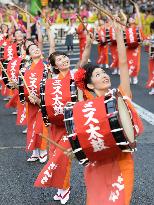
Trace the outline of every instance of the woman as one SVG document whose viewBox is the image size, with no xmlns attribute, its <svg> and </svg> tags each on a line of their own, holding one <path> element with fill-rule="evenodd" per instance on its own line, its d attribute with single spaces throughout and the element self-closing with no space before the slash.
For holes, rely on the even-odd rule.
<svg viewBox="0 0 154 205">
<path fill-rule="evenodd" d="M 60 204 L 65 204 L 69 200 L 70 188 L 70 180 L 71 162 L 63 152 L 56 147 L 56 148 L 52 146 L 50 148 L 49 159 L 48 163 L 46 165 L 40 173 L 34 185 L 37 187 L 53 187 L 58 188 L 58 193 L 54 196 L 54 200 L 58 200 L 62 203 Z M 49 56 L 49 61 L 53 68 L 53 78 L 58 80 L 54 83 L 60 82 L 64 82 L 63 86 L 59 85 L 58 84 L 58 89 L 61 87 L 60 93 L 66 93 L 61 90 L 65 90 L 65 86 L 70 88 L 70 83 L 74 78 L 74 74 L 72 70 L 70 72 L 70 60 L 66 54 L 61 52 L 55 51 Z M 57 124 L 54 120 L 49 122 L 52 124 L 49 128 L 49 134 L 50 138 L 67 149 L 69 149 L 70 145 L 68 140 L 66 136 L 66 130 L 62 120 Z M 92 40 L 88 35 L 86 46 L 84 51 L 82 60 L 78 63 L 82 66 L 88 62 L 88 59 L 90 55 L 90 52 Z M 55 106 L 54 109 L 56 117 L 59 114 L 63 114 L 63 106 L 62 109 L 57 109 Z M 51 95 L 51 92 L 49 92 L 49 95 Z M 46 93 L 46 99 L 48 96 L 47 95 Z M 55 95 L 54 100 L 56 97 Z M 69 95 L 68 98 L 70 97 Z"/>
<path fill-rule="evenodd" d="M 115 151 L 114 156 L 110 157 L 106 156 L 106 159 L 102 161 L 97 161 L 85 167 L 85 172 L 84 172 L 86 188 L 87 192 L 87 205 L 92 205 L 96 204 L 103 205 L 103 204 L 108 205 L 114 204 L 119 205 L 129 205 L 131 198 L 133 189 L 134 175 L 134 164 L 133 155 L 130 153 L 123 153 L 125 152 L 116 153 Z M 104 70 L 97 65 L 87 64 L 77 71 L 75 75 L 75 81 L 82 89 L 84 93 L 88 91 L 87 90 L 97 97 L 106 96 L 112 94 L 112 90 L 110 90 L 111 84 L 110 77 L 106 74 Z M 126 96 L 130 99 L 132 95 L 131 94 L 127 61 L 126 51 L 124 43 L 122 30 L 118 24 L 115 24 L 114 27 L 116 35 L 117 44 L 119 61 L 120 77 L 120 84 L 119 89 L 122 95 Z M 89 97 L 86 98 L 89 99 Z"/>
<path fill-rule="evenodd" d="M 148 65 L 149 71 L 148 79 L 146 87 L 149 89 L 151 89 L 151 92 L 150 90 L 149 95 L 154 95 L 154 21 L 153 21 L 150 26 L 151 30 L 151 36 L 149 42 L 150 46 L 149 44 L 149 61 Z"/>
<path fill-rule="evenodd" d="M 138 77 L 140 69 L 140 65 L 141 51 L 141 47 L 137 42 L 136 45 L 131 45 L 127 47 L 127 51 L 128 67 L 129 68 L 130 80 L 132 84 L 138 84 Z M 138 28 L 139 35 L 141 39 L 139 40 L 142 41 L 143 37 L 142 30 L 142 26 L 141 19 L 138 6 L 135 2 L 134 5 L 136 11 L 136 15 L 138 22 L 138 24 L 136 24 L 135 18 L 131 17 L 128 19 L 129 23 L 129 27 L 126 30 L 127 34 L 128 33 L 130 40 L 129 40 L 130 42 L 133 41 L 135 35 L 138 35 L 135 33 Z M 134 34 L 131 33 L 135 32 L 134 33 Z M 132 35 L 133 37 L 133 38 L 131 37 Z"/>
<path fill-rule="evenodd" d="M 40 139 L 39 135 L 40 131 L 42 134 L 44 128 L 41 113 L 39 108 L 40 104 L 39 96 L 40 82 L 43 76 L 43 73 L 46 68 L 46 63 L 47 62 L 43 61 L 42 53 L 39 47 L 31 42 L 32 41 L 27 41 L 26 46 L 28 46 L 27 49 L 27 53 L 30 57 L 31 59 L 31 63 L 29 64 L 27 69 L 24 74 L 25 82 L 26 80 L 29 90 L 29 92 L 24 86 L 24 93 L 28 106 L 28 115 L 27 124 L 28 128 L 27 133 L 27 151 L 32 151 L 31 157 L 26 161 L 30 162 L 34 162 L 38 160 L 42 163 L 43 163 L 47 160 L 47 156 L 46 143 L 43 139 Z M 46 23 L 46 28 L 48 33 L 50 48 L 52 43 L 51 40 L 52 39 L 50 30 L 50 26 Z M 23 101 L 23 95 L 21 100 Z M 38 23 L 37 26 L 39 26 L 40 27 Z M 39 32 L 38 35 L 39 37 Z"/>
</svg>

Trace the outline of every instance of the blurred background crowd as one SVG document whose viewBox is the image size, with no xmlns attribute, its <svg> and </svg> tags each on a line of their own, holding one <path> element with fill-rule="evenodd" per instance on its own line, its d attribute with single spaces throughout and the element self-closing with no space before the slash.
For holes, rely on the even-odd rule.
<svg viewBox="0 0 154 205">
<path fill-rule="evenodd" d="M 17 0 L 13 2 L 15 2 L 21 7 L 30 11 L 32 15 L 37 16 L 40 20 L 44 21 L 44 16 L 49 17 L 51 22 L 53 23 L 60 24 L 67 23 L 69 18 L 73 20 L 76 24 L 76 20 L 77 21 L 75 13 L 79 13 L 82 18 L 87 17 L 89 23 L 93 23 L 97 21 L 98 17 L 98 11 L 88 3 L 88 0 L 26 0 L 28 1 L 21 0 L 19 1 Z M 98 6 L 102 6 L 106 9 L 110 11 L 114 14 L 118 14 L 120 12 L 121 8 L 125 14 L 126 14 L 128 18 L 132 16 L 134 17 L 135 13 L 134 7 L 130 0 L 94 0 L 93 2 L 97 3 Z M 154 1 L 152 0 L 134 0 L 138 5 L 140 9 L 143 31 L 145 35 L 150 35 L 150 26 L 151 24 L 154 20 Z M 11 0 L 0 0 L 0 12 L 6 22 L 9 22 L 9 16 L 12 15 L 16 18 L 17 16 L 16 8 L 14 8 L 8 4 Z M 23 21 L 27 21 L 24 13 L 22 14 L 18 17 L 23 19 Z M 8 13 L 8 16 L 4 15 L 6 14 L 6 9 Z M 39 8 L 41 8 L 42 12 L 40 12 Z"/>
</svg>

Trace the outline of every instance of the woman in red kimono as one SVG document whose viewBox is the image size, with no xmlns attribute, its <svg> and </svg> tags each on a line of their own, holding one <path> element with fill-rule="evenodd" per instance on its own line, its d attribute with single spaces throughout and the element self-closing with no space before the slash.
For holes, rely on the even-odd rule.
<svg viewBox="0 0 154 205">
<path fill-rule="evenodd" d="M 47 69 L 47 63 L 43 60 L 42 53 L 39 47 L 37 45 L 29 43 L 27 44 L 30 44 L 27 49 L 27 51 L 31 59 L 31 63 L 28 68 L 25 72 L 24 74 L 25 82 L 26 82 L 29 89 L 28 91 L 26 87 L 24 87 L 24 91 L 25 99 L 28 105 L 27 130 L 27 141 L 26 145 L 27 151 L 32 151 L 32 156 L 26 161 L 30 162 L 34 162 L 38 160 L 42 163 L 44 163 L 47 159 L 47 152 L 46 147 L 47 145 L 45 140 L 40 138 L 39 133 L 43 133 L 44 131 L 44 126 L 41 113 L 40 110 L 40 101 L 39 97 L 40 93 L 40 82 L 43 76 L 44 70 Z M 50 47 L 50 51 L 51 53 L 52 41 L 52 35 L 50 30 L 50 26 L 46 23 L 46 27 L 48 35 Z"/>
<path fill-rule="evenodd" d="M 151 25 L 151 34 L 152 34 L 150 39 L 149 54 L 149 63 L 148 68 L 149 66 L 149 72 L 148 81 L 146 86 L 148 89 L 152 89 L 151 90 L 149 93 L 149 95 L 154 95 L 154 21 Z"/>
<path fill-rule="evenodd" d="M 102 17 L 98 20 L 98 25 L 96 29 L 96 38 L 98 41 L 98 55 L 97 64 L 99 64 L 101 66 L 105 65 L 106 68 L 110 68 L 109 67 L 108 63 L 109 65 L 108 53 L 107 34 L 106 30 L 108 27 L 107 23 L 104 21 L 107 19 L 101 19 L 104 17 L 100 16 Z"/>
<path fill-rule="evenodd" d="M 54 200 L 58 200 L 62 203 L 60 204 L 65 204 L 69 200 L 70 190 L 70 180 L 71 164 L 71 160 L 67 158 L 67 157 L 59 148 L 52 146 L 50 146 L 49 160 L 48 162 L 40 173 L 34 185 L 34 186 L 39 187 L 53 187 L 58 188 L 57 194 L 54 196 Z M 67 87 L 69 82 L 69 89 L 70 87 L 70 81 L 74 80 L 74 74 L 72 70 L 70 72 L 70 60 L 66 54 L 62 52 L 58 52 L 53 52 L 49 57 L 49 61 L 50 63 L 53 67 L 53 77 L 51 78 L 57 79 L 54 83 L 59 83 L 63 81 L 65 81 L 66 86 L 56 85 L 59 87 L 58 90 L 60 93 L 67 92 L 65 89 Z M 67 149 L 71 148 L 70 147 L 70 144 L 67 137 L 66 136 L 66 130 L 64 124 L 62 124 L 63 120 L 62 122 L 58 122 L 58 124 L 53 120 L 50 127 L 49 128 L 49 134 L 50 138 Z M 88 36 L 87 42 L 82 57 L 81 61 L 78 63 L 82 66 L 88 62 L 88 59 L 90 55 L 91 45 L 92 41 L 90 37 Z M 61 110 L 58 105 L 58 110 L 54 109 L 56 117 L 59 114 L 63 114 L 63 112 L 64 104 Z M 51 92 L 49 92 L 49 93 L 51 97 Z M 55 100 L 56 96 L 56 94 L 54 98 Z M 59 91 L 60 86 L 61 88 Z"/>
<path fill-rule="evenodd" d="M 140 65 L 141 51 L 141 47 L 136 41 L 136 44 L 133 43 L 133 44 L 128 45 L 127 49 L 127 53 L 128 65 L 130 76 L 130 80 L 132 84 L 137 84 L 138 82 L 138 77 L 140 69 Z M 132 17 L 130 17 L 128 21 L 129 21 L 129 26 L 130 27 L 126 28 L 126 38 L 129 38 L 129 42 L 134 41 L 134 37 L 136 34 L 137 29 L 139 33 L 138 35 L 140 36 L 140 40 L 141 42 L 143 37 L 142 32 L 142 26 L 140 14 L 138 6 L 135 2 L 134 4 L 136 11 L 136 15 L 138 19 L 138 25 L 136 25 L 135 19 Z M 134 35 L 132 38 L 133 32 L 134 34 Z"/>
<path fill-rule="evenodd" d="M 115 151 L 115 155 L 111 157 L 107 155 L 106 156 L 105 160 L 97 161 L 86 166 L 84 174 L 87 193 L 87 205 L 92 205 L 96 204 L 103 205 L 113 205 L 111 204 L 120 205 L 129 205 L 131 198 L 133 190 L 134 176 L 134 163 L 133 154 L 124 152 L 116 153 Z M 84 92 L 88 90 L 92 93 L 97 97 L 106 96 L 111 92 L 110 88 L 111 86 L 110 77 L 106 74 L 104 70 L 97 65 L 87 64 L 82 68 L 77 71 L 75 75 L 75 80 L 80 89 L 82 88 Z M 123 96 L 126 96 L 129 102 L 132 96 L 130 88 L 130 84 L 128 68 L 127 61 L 126 51 L 121 27 L 117 23 L 114 26 L 116 32 L 116 36 L 118 52 L 119 61 L 120 77 L 120 83 L 119 90 Z M 141 133 L 143 128 L 140 120 L 137 116 L 137 118 L 140 122 L 138 126 Z M 92 99 L 92 97 L 87 97 L 88 99 Z M 130 109 L 134 111 L 133 107 Z M 100 150 L 100 145 L 98 145 Z"/>
<path fill-rule="evenodd" d="M 82 55 L 86 45 L 86 37 L 87 33 L 85 29 L 86 28 L 84 28 L 82 23 L 80 23 L 76 31 L 78 35 L 79 40 L 80 54 L 80 59 L 82 59 Z M 88 23 L 87 21 L 87 17 L 84 16 L 83 18 L 83 22 L 88 31 L 92 32 L 92 28 L 91 27 Z"/>
</svg>

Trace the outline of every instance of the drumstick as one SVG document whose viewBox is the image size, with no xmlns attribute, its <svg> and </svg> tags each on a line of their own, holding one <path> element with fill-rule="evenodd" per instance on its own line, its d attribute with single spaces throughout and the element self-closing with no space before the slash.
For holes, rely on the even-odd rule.
<svg viewBox="0 0 154 205">
<path fill-rule="evenodd" d="M 97 6 L 95 3 L 90 0 L 87 1 L 94 6 L 96 9 L 97 7 L 97 10 L 101 11 L 103 13 L 108 16 L 113 20 L 115 19 L 115 21 L 119 23 L 121 25 L 126 27 L 127 26 L 118 20 L 114 18 L 114 16 L 107 11 L 101 7 Z"/>
<path fill-rule="evenodd" d="M 131 0 L 129 1 L 133 4 L 135 4 L 135 2 Z"/>
<path fill-rule="evenodd" d="M 67 149 L 62 146 L 53 140 L 45 136 L 44 136 L 40 133 L 39 135 L 43 138 L 47 140 L 48 141 L 50 141 L 48 142 L 54 145 L 60 149 L 61 151 L 66 152 L 67 152 Z"/>
<path fill-rule="evenodd" d="M 8 75 L 6 71 L 1 62 L 0 61 L 0 66 L 4 72 L 10 82 L 13 82 Z"/>
<path fill-rule="evenodd" d="M 35 21 L 36 21 L 35 17 L 32 15 L 27 11 L 26 11 L 14 3 L 12 2 L 9 3 L 9 4 L 16 7 L 17 8 L 23 12 L 29 15 L 30 17 L 31 15 L 31 18 Z"/>
<path fill-rule="evenodd" d="M 27 84 L 25 80 L 23 75 L 19 69 L 19 74 L 20 74 L 23 81 L 27 90 L 28 90 L 29 96 L 31 92 L 30 93 L 30 89 L 29 89 Z"/>
<path fill-rule="evenodd" d="M 83 26 L 84 28 L 87 32 L 88 34 L 89 32 L 87 28 L 82 20 L 79 16 L 78 14 L 76 15 L 78 19 Z"/>
</svg>

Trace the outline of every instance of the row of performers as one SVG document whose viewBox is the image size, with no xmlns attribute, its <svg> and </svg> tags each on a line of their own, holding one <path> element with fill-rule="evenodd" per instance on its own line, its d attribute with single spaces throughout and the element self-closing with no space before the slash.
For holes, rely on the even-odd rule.
<svg viewBox="0 0 154 205">
<path fill-rule="evenodd" d="M 137 84 L 138 82 L 138 78 L 140 70 L 141 52 L 141 47 L 144 40 L 147 40 L 149 45 L 149 50 L 148 48 L 149 56 L 149 61 L 148 65 L 149 75 L 148 80 L 145 88 L 152 89 L 149 93 L 150 94 L 154 94 L 154 39 L 154 30 L 151 29 L 151 36 L 145 36 L 142 31 L 142 26 L 140 22 L 139 25 L 136 25 L 135 21 L 136 20 L 131 17 L 129 20 L 129 25 L 127 28 L 123 28 L 123 35 L 126 47 L 127 47 L 127 55 L 130 80 L 132 84 Z M 98 21 L 96 25 L 95 31 L 94 31 L 88 23 L 86 18 L 84 18 L 83 21 L 88 30 L 95 33 L 95 37 L 98 43 L 98 55 L 97 64 L 102 65 L 106 65 L 107 69 L 109 66 L 109 60 L 108 55 L 110 50 L 112 61 L 110 67 L 112 70 L 112 74 L 117 74 L 119 73 L 118 68 L 118 58 L 117 45 L 115 35 L 115 31 L 112 26 L 112 25 L 108 19 L 106 17 L 105 19 L 101 18 Z M 78 36 L 79 36 L 80 54 L 80 58 L 82 57 L 82 53 L 83 53 L 86 41 L 86 32 L 85 27 L 81 24 L 80 24 L 77 30 Z M 136 12 L 138 15 L 138 19 L 140 19 L 140 16 L 136 10 Z M 124 23 L 125 25 L 127 20 L 127 18 Z"/>
<path fill-rule="evenodd" d="M 48 63 L 42 57 L 41 49 L 29 39 L 24 41 L 23 34 L 20 30 L 15 31 L 14 35 L 16 42 L 11 44 L 6 36 L 3 35 L 3 41 L 4 51 L 1 59 L 2 85 L 3 85 L 2 94 L 8 93 L 12 92 L 12 97 L 6 107 L 17 106 L 17 124 L 23 125 L 27 124 L 26 150 L 32 152 L 32 156 L 26 161 L 33 162 L 38 160 L 42 163 L 46 161 L 48 156 L 48 162 L 38 176 L 34 185 L 37 187 L 54 187 L 58 189 L 57 193 L 54 197 L 54 200 L 59 200 L 61 204 L 65 204 L 69 200 L 70 190 L 70 178 L 72 159 L 72 155 L 78 159 L 80 165 L 85 165 L 84 170 L 84 176 L 87 194 L 86 205 L 103 204 L 129 205 L 130 203 L 133 190 L 134 176 L 134 164 L 133 153 L 136 149 L 136 139 L 143 131 L 142 121 L 131 103 L 132 93 L 131 95 L 130 84 L 126 50 L 123 37 L 122 28 L 119 24 L 113 22 L 116 36 L 119 69 L 120 71 L 120 84 L 118 88 L 110 90 L 111 84 L 110 78 L 99 65 L 87 64 L 90 55 L 93 39 L 92 34 L 87 35 L 86 44 L 81 58 L 77 65 L 78 70 L 74 73 L 70 68 L 70 59 L 65 53 L 56 51 L 54 39 L 50 31 L 49 25 L 47 25 L 47 31 L 49 40 L 50 48 Z M 52 142 L 49 147 L 49 152 L 47 152 L 47 141 Z M 40 29 L 38 24 L 38 30 Z M 48 136 L 48 138 L 42 136 Z"/>
</svg>

